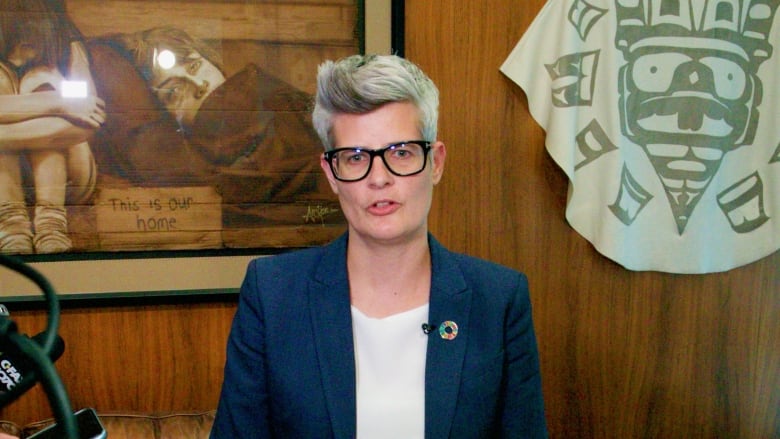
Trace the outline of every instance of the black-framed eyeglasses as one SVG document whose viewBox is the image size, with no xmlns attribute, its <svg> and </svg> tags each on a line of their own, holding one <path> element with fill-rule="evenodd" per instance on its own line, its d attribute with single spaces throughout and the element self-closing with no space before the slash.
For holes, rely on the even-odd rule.
<svg viewBox="0 0 780 439">
<path fill-rule="evenodd" d="M 430 142 L 422 140 L 411 140 L 392 144 L 380 149 L 369 149 L 361 147 L 338 148 L 324 153 L 325 159 L 329 164 L 335 178 L 345 182 L 354 182 L 364 179 L 370 172 L 375 157 L 379 156 L 388 170 L 396 176 L 409 176 L 418 174 L 424 170 L 427 160 L 427 155 L 431 148 Z"/>
</svg>

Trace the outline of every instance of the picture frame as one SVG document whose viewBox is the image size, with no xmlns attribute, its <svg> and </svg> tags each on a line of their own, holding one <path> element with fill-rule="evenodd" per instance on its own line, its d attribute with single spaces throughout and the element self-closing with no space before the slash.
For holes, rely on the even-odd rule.
<svg viewBox="0 0 780 439">
<path fill-rule="evenodd" d="M 167 251 L 150 251 L 130 250 L 90 254 L 66 253 L 55 255 L 19 256 L 50 281 L 64 303 L 87 304 L 112 302 L 117 299 L 148 298 L 194 298 L 201 300 L 237 293 L 247 265 L 251 259 L 307 246 L 281 244 L 246 248 L 218 249 L 199 248 Z M 393 53 L 403 56 L 403 0 L 358 0 L 359 16 L 360 51 L 366 53 Z M 0 303 L 36 303 L 43 299 L 37 286 L 23 277 L 10 273 L 0 266 Z M 75 9 L 89 0 L 67 0 L 68 6 Z M 246 0 L 225 0 L 234 6 L 257 2 Z M 345 227 L 334 227 L 327 240 L 343 232 Z M 172 2 L 154 2 L 169 6 Z M 313 76 L 316 68 L 307 73 Z"/>
</svg>

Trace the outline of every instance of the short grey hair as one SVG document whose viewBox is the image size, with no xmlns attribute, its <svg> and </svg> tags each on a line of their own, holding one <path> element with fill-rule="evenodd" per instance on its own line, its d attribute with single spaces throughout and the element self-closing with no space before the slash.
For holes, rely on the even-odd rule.
<svg viewBox="0 0 780 439">
<path fill-rule="evenodd" d="M 437 138 L 439 92 L 432 80 L 415 64 L 401 57 L 393 55 L 354 55 L 335 61 L 326 61 L 319 66 L 317 78 L 317 89 L 312 118 L 314 127 L 326 151 L 334 148 L 334 140 L 332 135 L 333 117 L 338 114 L 362 114 L 370 112 L 386 104 L 396 102 L 409 102 L 415 105 L 419 112 L 419 128 L 424 141 L 434 142 Z"/>
</svg>

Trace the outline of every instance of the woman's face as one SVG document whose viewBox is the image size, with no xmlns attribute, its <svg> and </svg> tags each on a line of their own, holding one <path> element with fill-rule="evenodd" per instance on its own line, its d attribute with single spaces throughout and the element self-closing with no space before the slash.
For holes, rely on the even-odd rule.
<svg viewBox="0 0 780 439">
<path fill-rule="evenodd" d="M 183 126 L 187 127 L 191 126 L 200 107 L 211 92 L 225 82 L 225 78 L 222 72 L 216 66 L 196 52 L 192 52 L 187 58 L 182 59 L 176 58 L 172 66 L 168 68 L 163 68 L 166 64 L 165 57 L 173 56 L 170 51 L 160 51 L 153 70 L 152 89 L 165 107 Z"/>
<path fill-rule="evenodd" d="M 321 165 L 327 176 L 333 191 L 338 195 L 343 212 L 349 224 L 350 240 L 355 239 L 377 243 L 400 243 L 427 236 L 427 218 L 432 199 L 433 187 L 442 177 L 446 152 L 444 144 L 438 141 L 432 144 L 431 155 L 423 172 L 415 175 L 402 177 L 392 174 L 385 166 L 380 157 L 375 157 L 370 172 L 364 179 L 354 182 L 343 182 L 335 179 L 326 160 L 321 157 Z M 335 148 L 360 146 L 370 149 L 379 149 L 393 143 L 408 140 L 421 140 L 421 135 L 418 126 L 418 110 L 412 103 L 388 103 L 369 113 L 363 114 L 337 114 L 333 121 L 333 136 L 335 140 Z"/>
<path fill-rule="evenodd" d="M 20 68 L 26 65 L 35 59 L 37 55 L 37 51 L 33 45 L 25 43 L 19 43 L 12 48 L 7 55 L 7 60 L 16 67 Z"/>
</svg>

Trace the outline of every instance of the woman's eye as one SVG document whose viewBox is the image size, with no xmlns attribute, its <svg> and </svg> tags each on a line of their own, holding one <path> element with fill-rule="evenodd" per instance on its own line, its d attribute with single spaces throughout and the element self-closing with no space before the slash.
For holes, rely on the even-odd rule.
<svg viewBox="0 0 780 439">
<path fill-rule="evenodd" d="M 188 65 L 187 68 L 188 73 L 192 75 L 196 74 L 200 68 L 202 64 L 202 60 L 199 59 L 191 61 Z"/>
<path fill-rule="evenodd" d="M 158 90 L 158 97 L 161 101 L 166 102 L 170 101 L 174 92 L 174 89 L 165 88 L 167 89 Z"/>
<path fill-rule="evenodd" d="M 357 163 L 363 161 L 365 158 L 363 153 L 354 153 L 356 154 L 352 154 L 347 157 L 347 161 L 351 163 Z"/>
<path fill-rule="evenodd" d="M 158 97 L 163 103 L 167 103 L 174 102 L 178 99 L 182 92 L 180 84 L 176 86 L 168 87 L 158 90 Z"/>
<path fill-rule="evenodd" d="M 400 150 L 395 150 L 393 153 L 393 157 L 400 159 L 402 159 L 407 157 L 410 155 L 409 151 L 404 150 L 402 149 L 398 149 Z"/>
</svg>

